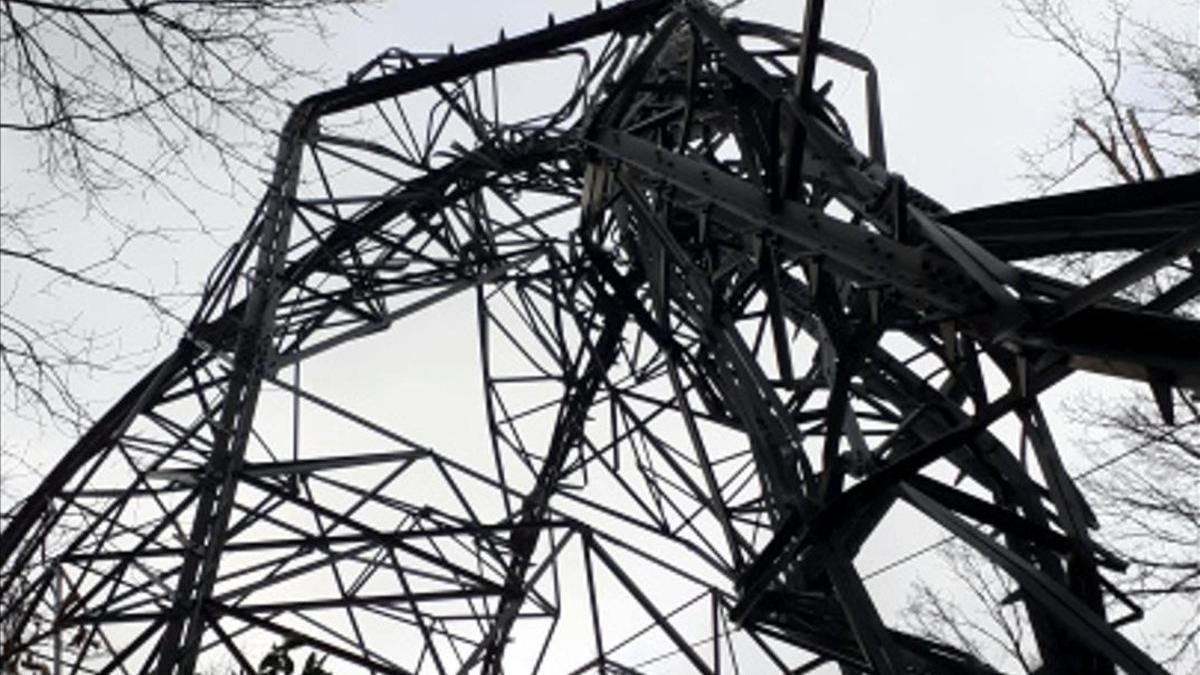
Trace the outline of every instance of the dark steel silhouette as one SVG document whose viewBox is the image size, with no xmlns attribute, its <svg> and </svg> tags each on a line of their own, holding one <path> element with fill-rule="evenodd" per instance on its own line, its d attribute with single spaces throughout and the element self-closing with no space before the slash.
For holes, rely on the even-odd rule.
<svg viewBox="0 0 1200 675">
<path fill-rule="evenodd" d="M 875 69 L 863 55 L 819 38 L 822 2 L 810 0 L 802 33 L 720 16 L 701 3 L 636 0 L 462 54 L 384 53 L 339 87 L 301 102 L 282 131 L 274 178 L 244 235 L 214 269 L 187 335 L 83 436 L 7 524 L 1 541 L 4 667 L 129 674 L 277 670 L 291 648 L 333 672 L 804 672 L 831 661 L 848 673 L 996 673 L 971 655 L 886 624 L 853 561 L 873 537 L 906 551 L 893 507 L 913 508 L 1010 574 L 1047 673 L 1165 672 L 1118 632 L 1105 604 L 1115 599 L 1139 611 L 1107 578 L 1123 564 L 1092 539 L 1093 515 L 1061 463 L 1037 397 L 1079 368 L 1146 380 L 1169 416 L 1174 390 L 1200 386 L 1200 323 L 1175 311 L 1200 293 L 1200 186 L 1193 176 L 952 213 L 887 169 Z M 335 361 L 351 343 L 406 330 L 438 330 L 407 317 L 448 299 L 474 300 L 478 353 L 459 355 L 482 371 L 482 406 L 426 413 L 485 422 L 491 446 L 452 451 L 411 440 L 381 412 L 389 391 L 358 391 L 356 401 L 334 400 L 306 379 L 301 364 Z M 863 72 L 866 155 L 813 77 L 822 58 Z M 1014 265 L 1035 256 L 1116 249 L 1135 255 L 1083 287 Z M 1123 299 L 1122 290 L 1164 269 L 1179 280 L 1144 305 Z M 540 85 L 570 92 L 535 115 L 509 113 L 537 102 Z M 1019 449 L 1006 444 L 992 424 L 1007 416 L 1021 426 Z M 308 440 L 304 428 L 346 429 L 335 442 Z M 344 378 L 377 364 L 345 359 Z"/>
</svg>

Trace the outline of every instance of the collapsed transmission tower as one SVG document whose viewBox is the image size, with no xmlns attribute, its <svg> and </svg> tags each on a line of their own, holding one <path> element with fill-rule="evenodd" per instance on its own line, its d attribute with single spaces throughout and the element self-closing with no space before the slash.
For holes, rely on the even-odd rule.
<svg viewBox="0 0 1200 675">
<path fill-rule="evenodd" d="M 802 33 L 723 16 L 697 1 L 633 0 L 472 51 L 434 55 L 387 51 L 338 87 L 299 103 L 282 131 L 273 180 L 243 236 L 214 269 L 186 336 L 85 434 L 8 521 L 0 546 L 5 672 L 104 673 L 282 672 L 289 649 L 332 673 L 804 672 L 835 663 L 847 673 L 994 673 L 996 664 L 890 624 L 855 564 L 866 545 L 899 552 L 907 523 L 930 521 L 1009 576 L 1046 674 L 1165 672 L 1117 630 L 1108 608 L 1128 601 L 1111 580 L 1123 563 L 1091 538 L 1096 521 L 1058 456 L 1038 396 L 1081 368 L 1146 381 L 1167 416 L 1179 388 L 1200 386 L 1200 323 L 1177 310 L 1200 294 L 1200 193 L 1194 176 L 952 212 L 887 169 L 875 70 L 863 55 L 819 38 L 821 1 L 809 0 Z M 483 388 L 448 411 L 399 403 L 405 357 L 475 369 Z M 866 153 L 813 77 L 823 58 L 862 72 Z M 1081 286 L 1015 264 L 1049 254 L 1130 251 L 1109 273 Z M 472 330 L 472 349 L 453 355 L 403 354 L 405 335 Z M 480 433 L 478 441 L 434 446 L 404 429 L 415 418 Z M 1168 274 L 1175 281 L 1139 303 L 1123 292 L 1148 276 Z M 1020 431 L 1008 442 L 996 425 L 1005 419 Z M 447 307 L 463 310 L 455 320 L 427 318 Z"/>
</svg>

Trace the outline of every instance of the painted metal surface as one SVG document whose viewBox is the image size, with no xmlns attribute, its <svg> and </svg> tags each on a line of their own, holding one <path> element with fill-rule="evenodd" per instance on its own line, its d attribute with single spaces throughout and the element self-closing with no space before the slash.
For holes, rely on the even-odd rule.
<svg viewBox="0 0 1200 675">
<path fill-rule="evenodd" d="M 301 102 L 282 133 L 275 177 L 244 235 L 214 270 L 195 318 L 176 351 L 148 373 L 86 433 L 18 511 L 0 536 L 4 668 L 29 669 L 54 661 L 60 672 L 183 673 L 260 669 L 265 646 L 322 655 L 333 672 L 801 672 L 832 661 L 848 672 L 996 672 L 973 656 L 887 623 L 854 563 L 868 540 L 897 535 L 887 514 L 907 503 L 1010 574 L 1047 673 L 1164 672 L 1115 629 L 1106 614 L 1120 562 L 1093 540 L 1094 517 L 1064 468 L 1037 397 L 1079 368 L 1146 380 L 1169 405 L 1173 388 L 1200 386 L 1200 322 L 1176 311 L 1197 297 L 1200 192 L 1193 177 L 951 213 L 886 169 L 875 71 L 863 56 L 819 39 L 821 2 L 810 2 L 804 34 L 720 17 L 703 3 L 636 0 L 460 55 L 383 54 L 342 87 Z M 457 454 L 410 439 L 403 429 L 311 386 L 301 367 L 337 361 L 353 344 L 424 326 L 411 316 L 440 303 L 473 299 L 481 405 L 430 413 L 484 424 L 488 446 Z M 857 151 L 841 118 L 813 85 L 814 62 L 831 57 L 868 73 L 868 153 Z M 505 118 L 507 68 L 573 67 L 568 96 L 540 114 Z M 1017 263 L 1040 254 L 1131 250 L 1131 260 L 1085 287 L 1033 272 Z M 376 439 L 371 452 L 302 440 L 311 415 Z M 1141 305 L 1122 298 L 1124 289 L 1152 275 L 1170 273 L 1175 282 Z M 1032 457 L 1003 442 L 992 424 L 1008 415 L 1018 420 Z M 356 392 L 365 401 L 388 400 L 388 388 Z M 278 415 L 264 395 L 288 401 Z"/>
</svg>

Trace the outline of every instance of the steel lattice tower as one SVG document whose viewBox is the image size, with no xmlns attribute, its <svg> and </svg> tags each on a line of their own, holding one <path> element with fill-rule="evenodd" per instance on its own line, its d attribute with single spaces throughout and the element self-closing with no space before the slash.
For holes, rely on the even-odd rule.
<svg viewBox="0 0 1200 675">
<path fill-rule="evenodd" d="M 821 2 L 809 2 L 802 33 L 720 16 L 698 1 L 636 0 L 458 55 L 386 52 L 340 86 L 299 103 L 282 131 L 273 179 L 243 236 L 214 269 L 186 336 L 81 438 L 7 524 L 0 547 L 5 668 L 73 673 L 257 672 L 270 643 L 325 657 L 331 673 L 800 672 L 835 662 L 847 673 L 995 673 L 993 665 L 885 623 L 854 562 L 868 542 L 901 540 L 892 512 L 904 505 L 1004 569 L 1026 614 L 1047 673 L 1165 672 L 1116 630 L 1107 606 L 1126 600 L 1109 580 L 1123 564 L 1091 538 L 1096 521 L 1062 464 L 1037 398 L 1079 368 L 1147 381 L 1168 415 L 1174 389 L 1200 387 L 1200 323 L 1177 310 L 1200 294 L 1200 185 L 1194 176 L 951 213 L 887 168 L 875 70 L 863 55 L 819 38 Z M 436 413 L 487 429 L 484 446 L 436 448 L 404 433 L 384 388 L 338 388 L 338 372 L 351 379 L 348 350 L 439 327 L 409 317 L 441 302 L 468 306 L 478 350 L 459 356 L 483 375 L 479 404 Z M 812 78 L 818 58 L 862 71 L 867 105 L 865 154 Z M 1082 287 L 1014 264 L 1046 255 L 1131 250 L 1132 257 Z M 546 109 L 518 115 L 533 97 L 504 87 L 532 73 L 569 93 Z M 1178 282 L 1142 304 L 1123 299 L 1131 284 L 1167 270 Z M 1021 448 L 1004 443 L 994 425 L 1004 418 L 1020 425 Z"/>
</svg>

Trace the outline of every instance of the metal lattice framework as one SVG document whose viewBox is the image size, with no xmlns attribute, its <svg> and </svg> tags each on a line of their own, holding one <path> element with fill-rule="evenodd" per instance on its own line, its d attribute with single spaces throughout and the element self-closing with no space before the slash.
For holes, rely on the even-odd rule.
<svg viewBox="0 0 1200 675">
<path fill-rule="evenodd" d="M 809 2 L 803 33 L 719 16 L 699 2 L 636 0 L 462 54 L 385 53 L 339 87 L 301 102 L 282 131 L 275 175 L 245 234 L 213 271 L 187 336 L 82 437 L 8 523 L 1 543 L 5 667 L 73 673 L 268 672 L 271 644 L 323 657 L 330 672 L 414 673 L 509 672 L 801 672 L 832 662 L 848 673 L 996 673 L 972 656 L 886 624 L 853 562 L 866 544 L 903 538 L 897 506 L 930 520 L 1009 574 L 1048 673 L 1164 673 L 1105 617 L 1122 563 L 1090 537 L 1096 522 L 1057 453 L 1037 397 L 1079 368 L 1146 380 L 1168 414 L 1173 388 L 1200 386 L 1200 323 L 1176 311 L 1200 293 L 1200 185 L 1191 177 L 951 213 L 887 169 L 874 68 L 864 56 L 818 38 L 822 3 Z M 391 391 L 362 372 L 381 369 L 397 334 L 466 328 L 477 332 L 478 350 L 455 356 L 483 376 L 479 401 L 417 413 L 484 430 L 482 443 L 436 448 L 406 434 Z M 868 151 L 856 150 L 846 124 L 812 82 L 817 59 L 832 59 L 864 75 Z M 1082 287 L 1013 264 L 1065 252 L 1131 251 L 1110 273 Z M 453 329 L 410 317 L 439 303 L 467 310 Z M 1173 283 L 1135 304 L 1123 291 L 1153 274 Z M 998 421 L 1019 425 L 1020 448 L 1002 441 Z M 536 108 L 531 82 L 564 96 Z"/>
</svg>

